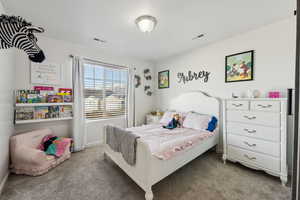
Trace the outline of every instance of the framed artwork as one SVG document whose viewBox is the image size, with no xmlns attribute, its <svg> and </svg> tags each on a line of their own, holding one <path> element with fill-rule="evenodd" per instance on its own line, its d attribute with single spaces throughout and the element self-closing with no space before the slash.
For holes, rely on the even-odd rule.
<svg viewBox="0 0 300 200">
<path fill-rule="evenodd" d="M 160 89 L 169 88 L 169 70 L 165 70 L 165 71 L 158 72 L 158 88 Z"/>
<path fill-rule="evenodd" d="M 57 64 L 41 63 L 31 63 L 31 82 L 32 84 L 51 85 L 59 85 L 61 82 L 61 66 Z"/>
<path fill-rule="evenodd" d="M 231 55 L 225 57 L 225 82 L 231 82 L 248 81 L 253 80 L 253 76 L 254 56 L 254 50 L 250 50 L 252 51 L 248 51 Z"/>
</svg>

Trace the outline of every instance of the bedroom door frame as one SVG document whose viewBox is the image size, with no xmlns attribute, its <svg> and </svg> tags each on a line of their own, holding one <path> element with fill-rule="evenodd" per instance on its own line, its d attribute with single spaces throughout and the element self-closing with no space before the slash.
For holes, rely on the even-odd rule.
<svg viewBox="0 0 300 200">
<path fill-rule="evenodd" d="M 297 0 L 297 10 L 295 12 L 297 20 L 297 31 L 296 36 L 297 34 L 296 45 L 296 55 L 295 76 L 295 108 L 294 129 L 294 148 L 293 163 L 292 184 L 292 200 L 296 200 L 300 198 L 300 186 L 299 182 L 300 166 L 300 154 L 299 149 L 300 151 L 299 132 L 299 123 L 300 125 L 299 116 L 300 112 L 299 107 L 299 103 L 300 97 L 299 99 L 300 79 L 299 80 L 300 72 L 300 21 L 300 15 L 298 11 L 300 11 L 300 0 Z"/>
</svg>

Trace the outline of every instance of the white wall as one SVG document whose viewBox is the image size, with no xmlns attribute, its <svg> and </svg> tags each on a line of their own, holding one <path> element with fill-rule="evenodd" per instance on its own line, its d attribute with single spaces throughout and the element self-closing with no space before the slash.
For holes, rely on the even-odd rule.
<svg viewBox="0 0 300 200">
<path fill-rule="evenodd" d="M 9 137 L 13 134 L 14 130 L 13 123 L 13 105 L 14 75 L 15 71 L 14 66 L 14 52 L 13 48 L 8 50 L 0 50 L 0 109 L 0 166 L 0 194 L 2 188 L 4 179 L 8 173 L 9 157 Z M 0 14 L 4 14 L 4 9 L 0 1 Z"/>
<path fill-rule="evenodd" d="M 46 56 L 46 59 L 45 63 L 54 63 L 62 65 L 62 74 L 63 80 L 61 84 L 56 87 L 65 87 L 70 88 L 72 85 L 72 79 L 71 58 L 68 58 L 70 54 L 76 55 L 93 59 L 108 63 L 136 68 L 140 76 L 145 68 L 150 68 L 153 72 L 152 65 L 153 64 L 130 58 L 126 58 L 119 55 L 111 55 L 104 53 L 105 47 L 103 51 L 94 48 L 86 47 L 66 42 L 44 37 L 39 37 L 38 44 L 44 52 Z M 33 86 L 30 82 L 30 63 L 25 52 L 18 51 L 16 61 L 16 73 L 15 77 L 16 81 L 16 89 L 24 89 L 30 88 Z M 23 132 L 29 130 L 45 127 L 52 128 L 59 135 L 67 136 L 70 135 L 71 129 L 71 122 L 62 121 L 60 122 L 53 122 L 36 124 L 16 125 L 16 132 Z M 152 109 L 154 102 L 154 97 L 150 97 L 144 94 L 143 87 L 139 87 L 136 92 L 136 98 L 138 102 L 143 102 L 143 104 L 138 104 L 136 109 L 137 120 L 138 124 L 144 123 L 145 115 L 147 113 Z M 107 123 L 107 121 L 96 121 L 87 123 L 87 131 L 88 129 L 87 140 L 88 143 L 98 143 L 101 139 L 101 135 L 100 133 L 103 123 Z M 109 121 L 109 123 L 115 123 L 119 125 L 124 125 L 125 123 L 124 119 Z"/>
<path fill-rule="evenodd" d="M 180 56 L 169 58 L 156 64 L 157 71 L 170 70 L 170 89 L 156 89 L 157 105 L 160 108 L 167 108 L 170 100 L 179 93 L 190 90 L 203 90 L 214 96 L 223 97 L 231 97 L 231 93 L 243 94 L 249 89 L 258 89 L 265 95 L 267 91 L 274 89 L 284 90 L 287 88 L 294 88 L 295 48 L 296 35 L 295 22 L 295 17 L 274 23 L 252 31 L 221 41 L 214 43 L 210 45 L 190 52 Z M 236 53 L 242 52 L 248 50 L 255 50 L 254 61 L 254 81 L 239 82 L 233 83 L 225 83 L 225 56 Z M 189 70 L 196 71 L 205 70 L 211 72 L 209 80 L 206 84 L 201 81 L 194 81 L 183 84 L 177 82 L 177 72 L 186 72 Z"/>
<path fill-rule="evenodd" d="M 195 90 L 202 90 L 214 96 L 221 97 L 231 97 L 232 92 L 240 95 L 244 95 L 248 89 L 258 89 L 265 96 L 267 92 L 273 89 L 278 90 L 286 91 L 287 88 L 294 88 L 295 66 L 296 23 L 295 17 L 294 17 L 274 23 L 236 36 L 228 39 L 211 44 L 208 46 L 194 50 L 183 55 L 169 58 L 156 64 L 157 72 L 170 69 L 170 89 L 156 89 L 156 107 L 164 110 L 168 108 L 170 100 L 184 91 Z M 249 50 L 255 50 L 254 61 L 254 80 L 245 82 L 225 83 L 225 56 Z M 186 73 L 189 70 L 197 72 L 201 70 L 211 71 L 211 75 L 207 84 L 197 80 L 183 84 L 177 82 L 177 73 L 182 72 Z M 290 141 L 293 133 L 289 122 L 290 125 L 289 136 Z M 293 154 L 290 147 L 289 155 Z M 289 156 L 289 163 L 291 163 L 291 156 Z"/>
</svg>

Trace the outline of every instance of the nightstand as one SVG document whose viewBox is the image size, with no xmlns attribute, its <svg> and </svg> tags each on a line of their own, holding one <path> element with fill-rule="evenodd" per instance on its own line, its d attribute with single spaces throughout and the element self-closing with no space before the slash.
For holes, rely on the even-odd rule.
<svg viewBox="0 0 300 200">
<path fill-rule="evenodd" d="M 148 114 L 146 116 L 146 124 L 158 124 L 160 121 L 162 117 L 162 116 Z"/>
</svg>

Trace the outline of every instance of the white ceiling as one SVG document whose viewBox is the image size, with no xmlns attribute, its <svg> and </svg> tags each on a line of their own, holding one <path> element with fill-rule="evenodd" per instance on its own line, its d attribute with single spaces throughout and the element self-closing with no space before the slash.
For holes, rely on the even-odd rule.
<svg viewBox="0 0 300 200">
<path fill-rule="evenodd" d="M 19 15 L 46 29 L 45 36 L 100 48 L 106 51 L 150 61 L 155 61 L 190 50 L 227 37 L 291 16 L 295 7 L 296 0 L 105 0 L 6 0 L 2 0 L 4 6 L 10 14 Z M 150 34 L 143 33 L 138 30 L 134 22 L 137 17 L 145 14 L 149 14 L 155 16 L 158 20 L 157 28 Z M 108 42 L 101 45 L 92 40 L 95 36 Z M 206 34 L 204 38 L 197 40 L 192 40 L 192 38 L 202 33 Z"/>
</svg>

